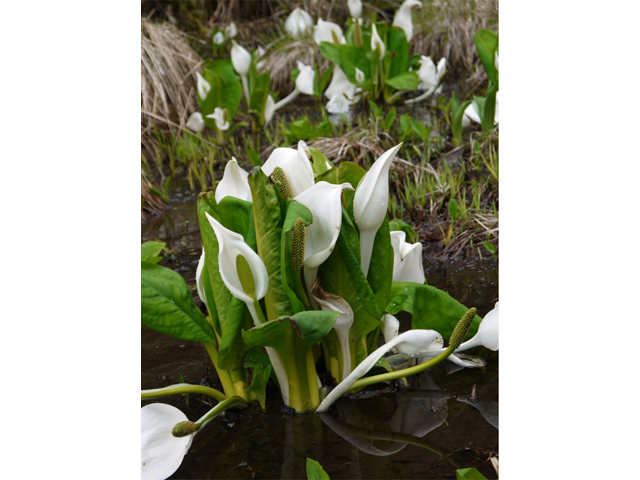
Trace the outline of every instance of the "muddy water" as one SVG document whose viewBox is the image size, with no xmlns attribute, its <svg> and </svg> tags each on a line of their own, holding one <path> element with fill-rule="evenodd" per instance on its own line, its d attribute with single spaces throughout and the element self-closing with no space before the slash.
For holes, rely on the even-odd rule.
<svg viewBox="0 0 640 480">
<path fill-rule="evenodd" d="M 306 479 L 305 466 L 307 456 L 319 461 L 332 479 L 455 479 L 455 468 L 477 467 L 488 479 L 497 478 L 487 459 L 498 454 L 498 357 L 496 353 L 481 351 L 475 353 L 487 357 L 487 366 L 484 370 L 470 369 L 456 370 L 449 362 L 410 379 L 409 389 L 389 391 L 368 399 L 340 399 L 326 415 L 294 414 L 284 409 L 275 386 L 270 387 L 266 414 L 256 407 L 224 413 L 197 435 L 181 466 L 171 478 L 200 479 Z M 204 348 L 200 345 L 169 338 L 142 327 L 142 389 L 150 389 L 177 383 L 180 374 L 187 383 L 206 383 L 221 389 Z M 195 193 L 182 188 L 173 192 L 169 211 L 162 217 L 154 219 L 142 225 L 142 240 L 166 241 L 172 253 L 160 263 L 179 272 L 192 288 L 201 247 L 195 208 Z M 467 306 L 476 306 L 482 316 L 492 309 L 498 295 L 498 269 L 493 259 L 434 262 L 425 257 L 425 270 L 429 284 L 445 290 Z M 210 409 L 205 397 L 192 395 L 188 403 L 184 397 L 170 397 L 160 400 L 180 408 L 193 421 Z M 468 398 L 476 385 L 476 399 Z"/>
</svg>

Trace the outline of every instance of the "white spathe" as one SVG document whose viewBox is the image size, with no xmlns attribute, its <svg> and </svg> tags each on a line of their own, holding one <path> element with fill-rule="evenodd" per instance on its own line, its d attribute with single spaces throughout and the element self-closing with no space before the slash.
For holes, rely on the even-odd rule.
<svg viewBox="0 0 640 480">
<path fill-rule="evenodd" d="M 295 82 L 296 88 L 298 90 L 303 94 L 312 95 L 314 94 L 314 88 L 315 72 L 312 67 L 298 61 L 297 64 L 299 71 L 298 75 Z"/>
<path fill-rule="evenodd" d="M 267 98 L 264 114 L 264 121 L 265 125 L 269 123 L 273 117 L 273 116 L 275 112 L 275 101 L 274 101 L 272 96 L 269 94 Z"/>
<path fill-rule="evenodd" d="M 456 352 L 460 352 L 479 346 L 483 346 L 493 351 L 499 350 L 499 302 L 496 302 L 494 309 L 489 312 L 483 319 L 478 328 L 478 331 L 474 337 L 468 341 L 462 343 Z"/>
<path fill-rule="evenodd" d="M 418 88 L 424 90 L 430 90 L 435 91 L 446 71 L 446 57 L 441 58 L 436 67 L 431 57 L 423 56 L 421 58 L 421 65 L 417 73 L 419 77 L 420 81 Z"/>
<path fill-rule="evenodd" d="M 317 24 L 314 29 L 314 40 L 318 45 L 322 42 L 334 43 L 334 33 L 337 38 L 341 44 L 347 43 L 341 28 L 336 24 L 331 22 L 325 21 L 319 18 Z"/>
<path fill-rule="evenodd" d="M 233 158 L 226 164 L 222 180 L 218 184 L 215 191 L 215 200 L 219 203 L 225 196 L 231 196 L 243 200 L 251 202 L 252 200 L 251 192 L 248 180 L 248 172 L 244 171 L 239 165 L 235 157 L 231 157 Z"/>
<path fill-rule="evenodd" d="M 274 150 L 262 167 L 263 172 L 269 177 L 276 167 L 280 167 L 284 171 L 292 191 L 293 196 L 295 197 L 315 185 L 313 170 L 307 153 L 308 148 L 305 142 L 301 140 L 298 144 L 298 149 L 279 147 Z"/>
<path fill-rule="evenodd" d="M 192 130 L 192 131 L 199 132 L 203 130 L 205 125 L 203 118 L 200 112 L 195 112 L 191 114 L 186 123 L 186 127 Z"/>
<path fill-rule="evenodd" d="M 375 50 L 378 49 L 379 53 L 379 58 L 382 60 L 386 52 L 386 48 L 384 43 L 378 33 L 376 27 L 375 23 L 373 23 L 372 27 L 371 46 L 371 50 Z"/>
<path fill-rule="evenodd" d="M 402 142 L 381 155 L 361 180 L 356 190 L 354 200 L 354 217 L 360 231 L 361 261 L 361 268 L 366 278 L 368 273 L 371 257 L 372 249 L 376 234 L 387 214 L 389 194 L 389 171 L 391 164 L 402 145 Z"/>
<path fill-rule="evenodd" d="M 496 70 L 500 71 L 499 70 L 499 55 L 497 51 L 495 53 L 495 59 L 494 63 Z"/>
<path fill-rule="evenodd" d="M 195 434 L 182 437 L 173 437 L 172 430 L 177 423 L 188 420 L 185 414 L 173 406 L 160 403 L 153 403 L 141 408 L 141 479 L 146 480 L 164 480 L 173 474 L 178 468 L 191 445 Z"/>
<path fill-rule="evenodd" d="M 218 31 L 213 37 L 213 43 L 216 45 L 221 45 L 224 41 L 225 37 L 223 32 L 222 31 Z"/>
<path fill-rule="evenodd" d="M 362 12 L 362 1 L 360 0 L 347 0 L 347 4 L 351 18 L 358 18 L 361 16 Z"/>
<path fill-rule="evenodd" d="M 220 130 L 224 131 L 228 130 L 230 125 L 228 120 L 226 118 L 226 111 L 219 107 L 216 107 L 213 114 L 207 115 L 207 118 L 211 118 L 215 120 L 216 127 Z"/>
<path fill-rule="evenodd" d="M 204 101 L 206 98 L 211 88 L 210 84 L 205 80 L 199 72 L 196 72 L 197 78 L 197 90 L 199 98 Z"/>
<path fill-rule="evenodd" d="M 391 231 L 391 243 L 393 248 L 394 254 L 393 281 L 406 282 L 414 282 L 424 284 L 425 280 L 424 270 L 422 260 L 422 245 L 420 242 L 413 244 L 406 242 L 406 234 L 402 231 Z"/>
<path fill-rule="evenodd" d="M 234 38 L 237 34 L 238 33 L 237 28 L 234 22 L 231 22 L 225 29 L 225 33 L 228 38 Z"/>
<path fill-rule="evenodd" d="M 405 0 L 396 13 L 392 25 L 403 29 L 406 35 L 407 41 L 410 41 L 413 36 L 413 32 L 412 13 L 411 9 L 415 6 L 422 6 L 421 2 L 417 0 Z"/>
<path fill-rule="evenodd" d="M 239 278 L 236 265 L 238 255 L 242 255 L 247 262 L 251 270 L 253 276 L 255 287 L 254 299 L 258 301 L 265 296 L 268 290 L 269 280 L 268 274 L 265 266 L 261 258 L 245 242 L 243 236 L 226 228 L 207 213 L 206 216 L 213 229 L 217 239 L 219 247 L 218 261 L 220 275 L 225 285 L 233 295 L 248 304 L 254 305 L 254 300 L 249 294 L 245 293 Z"/>
<path fill-rule="evenodd" d="M 364 82 L 365 78 L 364 72 L 363 72 L 358 68 L 356 66 L 355 71 L 355 78 L 358 83 L 360 83 Z"/>
<path fill-rule="evenodd" d="M 382 320 L 383 326 L 382 330 L 385 343 L 392 340 L 398 335 L 399 331 L 400 324 L 396 317 L 390 314 L 384 314 Z"/>
<path fill-rule="evenodd" d="M 333 327 L 338 337 L 343 359 L 343 364 L 342 379 L 346 378 L 349 374 L 351 370 L 351 359 L 349 341 L 349 332 L 354 320 L 354 315 L 351 306 L 341 297 L 325 291 L 321 288 L 319 281 L 315 281 L 311 293 L 312 296 L 320 306 L 322 311 L 333 311 L 338 312 L 338 317 Z"/>
<path fill-rule="evenodd" d="M 208 307 L 208 303 L 206 297 L 204 286 L 203 275 L 203 270 L 206 265 L 205 254 L 204 247 L 202 253 L 197 266 L 196 273 L 196 282 L 197 292 L 199 297 L 204 304 Z"/>
<path fill-rule="evenodd" d="M 237 73 L 241 76 L 246 76 L 250 68 L 251 62 L 251 55 L 248 50 L 241 46 L 236 42 L 232 41 L 231 57 L 234 68 Z"/>
<path fill-rule="evenodd" d="M 393 349 L 407 356 L 415 356 L 430 350 L 440 350 L 443 345 L 443 340 L 441 335 L 437 332 L 433 330 L 429 330 L 413 329 L 397 336 L 377 349 L 365 359 L 338 385 L 330 392 L 320 404 L 317 410 L 318 413 L 326 411 L 337 399 L 349 390 L 354 383 L 368 372 L 383 355 Z"/>
<path fill-rule="evenodd" d="M 336 65 L 333 70 L 332 79 L 324 94 L 326 98 L 331 99 L 337 95 L 342 94 L 346 95 L 347 98 L 351 99 L 355 96 L 356 86 L 351 83 L 342 69 Z"/>
<path fill-rule="evenodd" d="M 313 222 L 306 228 L 304 262 L 304 272 L 305 282 L 309 291 L 316 279 L 318 268 L 330 255 L 334 248 L 340 231 L 342 219 L 342 209 L 341 198 L 343 190 L 354 190 L 348 182 L 341 185 L 335 185 L 324 181 L 320 181 L 298 195 L 294 196 L 294 200 L 304 205 L 312 212 Z"/>
<path fill-rule="evenodd" d="M 295 8 L 289 16 L 285 22 L 284 28 L 292 37 L 297 37 L 306 32 L 309 28 L 313 26 L 313 20 L 311 16 L 305 11 L 299 8 Z"/>
</svg>

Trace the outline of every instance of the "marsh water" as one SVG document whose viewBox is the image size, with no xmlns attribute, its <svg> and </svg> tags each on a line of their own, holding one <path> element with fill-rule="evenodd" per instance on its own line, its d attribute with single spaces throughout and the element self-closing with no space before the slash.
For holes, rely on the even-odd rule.
<svg viewBox="0 0 640 480">
<path fill-rule="evenodd" d="M 266 414 L 256 406 L 241 410 L 229 410 L 209 424 L 196 437 L 181 466 L 171 478 L 200 479 L 305 479 L 306 457 L 317 459 L 332 479 L 455 479 L 456 468 L 476 467 L 490 480 L 497 477 L 488 459 L 498 454 L 498 354 L 484 350 L 474 353 L 487 358 L 485 369 L 458 369 L 448 362 L 409 379 L 409 387 L 371 391 L 364 398 L 339 400 L 326 414 L 295 414 L 284 407 L 275 386 L 269 385 Z M 142 327 L 141 382 L 142 389 L 158 388 L 176 383 L 181 374 L 187 383 L 204 383 L 221 389 L 214 370 L 202 345 L 173 339 Z M 182 275 L 195 293 L 195 272 L 201 249 L 195 202 L 197 193 L 186 188 L 172 190 L 169 208 L 164 215 L 151 219 L 142 225 L 142 241 L 157 240 L 166 242 L 171 254 L 160 263 Z M 493 258 L 435 261 L 425 256 L 424 265 L 428 283 L 446 291 L 465 305 L 477 307 L 480 316 L 492 309 L 498 294 L 498 267 Z M 211 408 L 204 396 L 192 395 L 188 400 L 181 396 L 160 399 L 179 408 L 193 421 Z M 408 318 L 401 318 L 403 328 L 407 328 Z"/>
</svg>

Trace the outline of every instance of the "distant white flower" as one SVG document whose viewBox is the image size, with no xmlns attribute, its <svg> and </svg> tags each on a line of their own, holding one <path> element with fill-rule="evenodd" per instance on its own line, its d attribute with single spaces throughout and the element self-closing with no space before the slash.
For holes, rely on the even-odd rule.
<svg viewBox="0 0 640 480">
<path fill-rule="evenodd" d="M 252 61 L 250 53 L 243 47 L 233 40 L 232 44 L 231 55 L 232 62 L 235 70 L 241 76 L 246 76 L 250 68 L 251 62 Z"/>
<path fill-rule="evenodd" d="M 203 118 L 200 112 L 195 112 L 187 119 L 186 127 L 192 130 L 192 131 L 199 132 L 203 130 L 205 125 Z"/>
<path fill-rule="evenodd" d="M 238 33 L 237 28 L 234 22 L 231 22 L 225 29 L 225 33 L 228 38 L 234 38 L 237 34 Z"/>
<path fill-rule="evenodd" d="M 362 4 L 361 0 L 348 0 L 347 4 L 348 6 L 349 11 L 352 18 L 358 18 L 361 16 L 362 12 Z"/>
<path fill-rule="evenodd" d="M 386 53 L 386 49 L 385 45 L 382 40 L 377 31 L 375 22 L 372 27 L 371 46 L 371 50 L 379 49 L 379 56 L 381 60 Z"/>
<path fill-rule="evenodd" d="M 463 127 L 466 127 L 470 125 L 472 121 L 479 124 L 483 124 L 478 112 L 477 112 L 475 108 L 473 102 L 466 107 L 463 115 L 462 124 Z M 496 103 L 495 108 L 494 123 L 497 124 L 499 123 L 499 91 L 496 94 Z"/>
<path fill-rule="evenodd" d="M 324 22 L 320 17 L 317 24 L 314 29 L 314 40 L 319 46 L 321 42 L 325 42 L 334 43 L 334 34 L 338 41 L 342 44 L 346 43 L 344 35 L 340 27 L 336 24 L 331 22 L 325 21 Z"/>
<path fill-rule="evenodd" d="M 207 115 L 207 118 L 211 118 L 215 120 L 216 126 L 219 130 L 224 131 L 228 130 L 230 125 L 226 117 L 227 116 L 226 111 L 219 107 L 216 107 L 213 114 Z"/>
<path fill-rule="evenodd" d="M 199 72 L 196 72 L 197 78 L 197 90 L 199 98 L 204 101 L 206 98 L 211 88 L 210 84 L 205 80 Z"/>
<path fill-rule="evenodd" d="M 420 68 L 417 72 L 420 82 L 418 88 L 424 90 L 430 90 L 435 91 L 446 71 L 446 57 L 441 58 L 436 67 L 431 57 L 423 56 L 422 55 Z"/>
<path fill-rule="evenodd" d="M 343 94 L 349 99 L 353 98 L 355 94 L 356 86 L 351 83 L 346 75 L 340 67 L 336 65 L 333 71 L 332 79 L 324 94 L 327 98 L 331 99 L 337 95 Z"/>
<path fill-rule="evenodd" d="M 309 95 L 314 95 L 314 88 L 315 72 L 313 68 L 299 61 L 297 63 L 300 72 L 297 77 L 295 82 L 296 88 L 302 93 Z"/>
<path fill-rule="evenodd" d="M 270 94 L 269 96 L 268 94 L 267 98 L 264 115 L 264 125 L 268 124 L 271 120 L 275 112 L 275 102 Z"/>
<path fill-rule="evenodd" d="M 412 7 L 417 6 L 422 6 L 421 2 L 417 0 L 405 0 L 401 6 L 396 13 L 393 22 L 393 26 L 401 28 L 405 31 L 407 41 L 410 41 L 413 35 L 412 13 L 411 11 Z"/>
<path fill-rule="evenodd" d="M 364 82 L 365 78 L 364 72 L 363 72 L 358 68 L 356 66 L 355 71 L 355 78 L 358 83 L 360 83 Z"/>
<path fill-rule="evenodd" d="M 222 31 L 218 31 L 213 37 L 213 43 L 217 45 L 221 45 L 224 41 L 225 37 L 223 32 Z"/>
<path fill-rule="evenodd" d="M 309 28 L 313 26 L 313 20 L 311 16 L 305 11 L 299 8 L 295 8 L 286 20 L 284 25 L 285 29 L 291 36 L 296 37 L 301 35 L 305 33 Z"/>
</svg>

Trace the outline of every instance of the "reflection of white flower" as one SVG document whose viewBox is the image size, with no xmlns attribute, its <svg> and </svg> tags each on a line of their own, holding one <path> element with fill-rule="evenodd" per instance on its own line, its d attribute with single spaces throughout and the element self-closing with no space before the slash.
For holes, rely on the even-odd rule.
<svg viewBox="0 0 640 480">
<path fill-rule="evenodd" d="M 196 72 L 197 78 L 197 91 L 200 99 L 204 101 L 206 98 L 211 88 L 210 84 L 205 80 L 199 72 Z"/>
<path fill-rule="evenodd" d="M 365 78 L 364 72 L 363 72 L 358 68 L 356 66 L 355 71 L 355 78 L 358 83 L 360 83 L 364 82 Z"/>
<path fill-rule="evenodd" d="M 422 243 L 411 244 L 405 241 L 406 234 L 402 231 L 391 231 L 391 243 L 393 248 L 394 254 L 393 281 L 416 282 L 424 285 L 425 279 L 424 270 L 422 260 Z"/>
<path fill-rule="evenodd" d="M 405 0 L 401 6 L 396 13 L 393 22 L 393 26 L 401 28 L 405 31 L 407 41 L 410 41 L 413 35 L 412 13 L 411 8 L 415 6 L 421 6 L 421 2 L 417 0 Z"/>
<path fill-rule="evenodd" d="M 203 130 L 205 125 L 202 116 L 200 112 L 195 112 L 187 119 L 186 127 L 196 132 L 199 132 Z"/>
<path fill-rule="evenodd" d="M 224 34 L 222 31 L 218 31 L 213 37 L 213 43 L 217 45 L 221 45 L 224 41 Z"/>
<path fill-rule="evenodd" d="M 331 22 L 325 21 L 323 21 L 320 17 L 317 24 L 314 29 L 314 40 L 319 46 L 321 42 L 325 42 L 334 43 L 334 35 L 338 40 L 338 42 L 342 44 L 346 43 L 345 38 L 341 29 L 337 24 Z"/>
<path fill-rule="evenodd" d="M 291 36 L 296 37 L 306 32 L 309 28 L 313 26 L 313 20 L 311 16 L 305 11 L 299 8 L 295 8 L 289 16 L 285 22 L 284 28 Z"/>
<path fill-rule="evenodd" d="M 231 22 L 225 29 L 225 33 L 228 38 L 234 38 L 237 34 L 237 28 L 234 22 Z"/>
<path fill-rule="evenodd" d="M 305 94 L 310 95 L 314 95 L 314 88 L 315 72 L 313 68 L 299 61 L 298 60 L 297 64 L 300 71 L 296 79 L 295 86 L 296 84 L 296 89 Z"/>
<path fill-rule="evenodd" d="M 207 118 L 211 118 L 215 120 L 216 126 L 219 130 L 224 131 L 228 130 L 230 125 L 228 120 L 226 118 L 226 111 L 219 107 L 216 107 L 213 114 L 207 115 Z"/>
<path fill-rule="evenodd" d="M 378 33 L 374 22 L 372 27 L 371 44 L 371 50 L 379 49 L 379 56 L 381 60 L 386 52 L 386 48 L 384 43 Z"/>
<path fill-rule="evenodd" d="M 248 173 L 239 166 L 234 156 L 227 164 L 226 164 L 222 179 L 218 184 L 215 191 L 215 200 L 219 203 L 224 197 L 229 196 L 252 202 L 251 190 L 248 181 Z"/>
<path fill-rule="evenodd" d="M 351 101 L 344 94 L 340 93 L 330 98 L 326 105 L 326 109 L 328 113 L 335 114 L 345 114 L 349 112 L 351 105 Z"/>
<path fill-rule="evenodd" d="M 176 437 L 171 434 L 175 425 L 188 419 L 181 411 L 170 405 L 159 403 L 154 403 L 141 408 L 141 474 L 143 480 L 152 480 L 165 479 L 172 475 L 178 468 L 191 445 L 195 434 L 191 434 L 183 437 Z"/>
<path fill-rule="evenodd" d="M 348 0 L 347 4 L 349 9 L 350 15 L 353 18 L 358 18 L 361 16 L 362 12 L 362 1 L 360 0 Z"/>
</svg>

